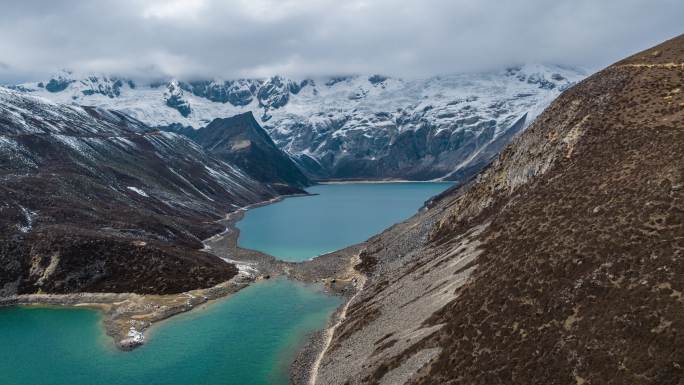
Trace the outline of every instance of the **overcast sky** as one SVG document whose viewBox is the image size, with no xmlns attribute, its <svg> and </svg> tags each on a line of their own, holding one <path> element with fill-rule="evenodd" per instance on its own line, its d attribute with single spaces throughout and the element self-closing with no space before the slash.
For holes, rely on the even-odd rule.
<svg viewBox="0 0 684 385">
<path fill-rule="evenodd" d="M 282 74 L 296 77 L 356 73 L 379 73 L 409 77 L 489 69 L 528 62 L 555 63 L 597 69 L 623 57 L 684 32 L 684 0 L 302 0 L 0 0 L 0 83 L 43 79 L 60 69 L 141 77 L 166 75 L 184 78 L 211 77 L 234 78 Z"/>
</svg>

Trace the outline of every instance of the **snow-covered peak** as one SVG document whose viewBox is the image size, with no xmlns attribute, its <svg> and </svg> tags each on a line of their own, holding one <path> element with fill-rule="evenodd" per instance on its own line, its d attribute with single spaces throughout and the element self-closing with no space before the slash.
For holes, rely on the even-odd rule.
<svg viewBox="0 0 684 385">
<path fill-rule="evenodd" d="M 341 176 L 339 167 L 349 160 L 358 171 L 357 161 L 376 162 L 372 169 L 362 170 L 369 177 L 382 174 L 380 167 L 390 168 L 375 161 L 389 157 L 398 158 L 398 146 L 405 140 L 419 141 L 417 153 L 407 155 L 415 146 L 400 150 L 410 158 L 404 164 L 427 162 L 426 157 L 436 162 L 445 162 L 444 169 L 435 172 L 448 175 L 446 158 L 460 158 L 456 149 L 469 143 L 479 143 L 475 138 L 495 140 L 524 115 L 528 124 L 562 91 L 587 75 L 581 70 L 558 66 L 530 64 L 489 72 L 437 76 L 421 79 L 405 79 L 375 74 L 294 79 L 278 76 L 265 79 L 255 79 L 137 82 L 106 76 L 50 79 L 63 90 L 48 89 L 45 82 L 18 85 L 15 89 L 65 103 L 94 106 L 122 111 L 151 126 L 181 125 L 197 128 L 205 126 L 215 119 L 251 111 L 280 147 L 296 157 L 307 157 L 327 176 Z M 397 172 L 390 175 L 397 177 L 420 177 Z"/>
<path fill-rule="evenodd" d="M 49 80 L 18 85 L 13 88 L 65 103 L 99 106 L 121 110 L 151 125 L 164 125 L 176 123 L 197 128 L 205 125 L 214 118 L 232 115 L 250 110 L 258 117 L 271 117 L 277 109 L 302 111 L 303 104 L 308 104 L 308 110 L 324 110 L 336 105 L 338 109 L 385 107 L 389 106 L 403 108 L 426 99 L 445 97 L 456 94 L 475 94 L 480 97 L 483 90 L 486 95 L 493 89 L 519 90 L 526 91 L 541 89 L 560 91 L 586 75 L 583 71 L 565 67 L 530 64 L 501 71 L 476 74 L 458 74 L 411 80 L 388 77 L 380 74 L 325 77 L 310 79 L 289 79 L 278 75 L 267 79 L 255 79 L 178 81 L 174 79 L 143 83 L 119 77 L 103 75 L 77 75 L 68 71 L 61 71 Z M 146 110 L 143 106 L 158 110 L 154 111 Z M 159 109 L 160 104 L 168 107 Z"/>
</svg>

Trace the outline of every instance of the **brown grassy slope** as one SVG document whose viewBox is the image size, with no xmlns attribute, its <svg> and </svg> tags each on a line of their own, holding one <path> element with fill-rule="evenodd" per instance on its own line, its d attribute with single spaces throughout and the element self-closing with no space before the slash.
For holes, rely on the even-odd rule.
<svg viewBox="0 0 684 385">
<path fill-rule="evenodd" d="M 491 222 L 489 228 L 480 236 L 484 252 L 477 261 L 478 267 L 471 281 L 459 290 L 459 297 L 433 316 L 429 324 L 446 324 L 437 333 L 407 350 L 404 357 L 388 363 L 369 382 L 376 382 L 386 371 L 417 350 L 435 346 L 443 348 L 438 358 L 424 367 L 413 382 L 421 384 L 677 384 L 684 378 L 684 99 L 684 35 L 610 66 L 564 93 L 473 184 L 454 193 L 451 213 L 436 227 L 432 238 L 435 243 L 447 243 L 474 225 Z"/>
</svg>

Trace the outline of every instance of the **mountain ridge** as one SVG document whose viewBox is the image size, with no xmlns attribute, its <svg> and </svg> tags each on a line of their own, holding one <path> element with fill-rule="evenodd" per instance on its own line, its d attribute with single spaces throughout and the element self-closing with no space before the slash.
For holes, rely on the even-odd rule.
<svg viewBox="0 0 684 385">
<path fill-rule="evenodd" d="M 52 92 L 47 89 L 46 82 L 18 85 L 17 89 L 63 102 L 97 106 L 121 111 L 152 126 L 204 127 L 215 119 L 251 111 L 279 148 L 289 154 L 310 179 L 398 179 L 427 180 L 465 174 L 456 168 L 478 170 L 467 162 L 472 154 L 493 143 L 501 136 L 511 136 L 509 130 L 523 115 L 527 114 L 526 125 L 556 96 L 585 75 L 583 71 L 556 66 L 526 65 L 493 72 L 447 75 L 415 80 L 407 80 L 379 75 L 361 75 L 295 80 L 279 76 L 263 79 L 177 81 L 171 80 L 141 84 L 118 78 L 62 74 L 54 79 Z"/>
<path fill-rule="evenodd" d="M 225 230 L 218 222 L 222 215 L 243 206 L 271 199 L 279 195 L 278 191 L 255 180 L 235 165 L 207 154 L 198 144 L 183 136 L 151 128 L 117 111 L 60 104 L 0 87 L 0 247 L 0 295 L 45 292 L 49 293 L 98 292 L 173 293 L 212 286 L 229 279 L 238 272 L 234 266 L 209 253 L 201 252 L 203 239 Z"/>
<path fill-rule="evenodd" d="M 368 276 L 365 285 L 349 306 L 321 360 L 315 383 L 328 384 L 627 384 L 678 384 L 682 378 L 684 312 L 681 296 L 684 271 L 682 237 L 684 218 L 684 101 L 681 90 L 684 79 L 684 34 L 601 70 L 563 93 L 479 175 L 433 199 L 414 217 L 369 240 L 357 268 Z"/>
<path fill-rule="evenodd" d="M 302 190 L 295 190 L 312 184 L 292 160 L 278 148 L 263 128 L 258 123 L 250 111 L 227 118 L 216 118 L 208 125 L 196 130 L 179 130 L 179 132 L 189 137 L 201 145 L 210 153 L 222 159 L 235 164 L 254 178 L 285 194 L 302 193 Z"/>
</svg>

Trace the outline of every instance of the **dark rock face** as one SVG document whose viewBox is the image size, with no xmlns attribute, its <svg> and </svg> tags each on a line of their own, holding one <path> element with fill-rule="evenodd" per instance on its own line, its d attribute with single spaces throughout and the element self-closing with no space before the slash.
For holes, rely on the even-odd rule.
<svg viewBox="0 0 684 385">
<path fill-rule="evenodd" d="M 58 293 L 89 291 L 154 293 L 170 293 L 210 286 L 228 279 L 236 273 L 235 267 L 208 253 L 198 251 L 202 246 L 201 240 L 224 229 L 214 222 L 236 207 L 272 198 L 278 193 L 248 176 L 235 165 L 213 157 L 192 141 L 176 134 L 156 131 L 121 113 L 97 108 L 81 108 L 43 102 L 42 100 L 0 88 L 0 245 L 0 294 L 29 293 L 40 291 Z"/>
<path fill-rule="evenodd" d="M 303 88 L 309 85 L 310 85 L 315 88 L 315 84 L 313 80 L 309 79 L 304 79 L 306 80 L 303 80 L 298 83 L 294 81 L 289 81 L 288 84 L 288 89 L 290 93 L 295 95 L 299 93 Z"/>
<path fill-rule="evenodd" d="M 684 376 L 684 309 L 682 302 L 684 267 L 682 236 L 684 230 L 684 96 L 680 87 L 684 82 L 684 35 L 612 65 L 566 91 L 482 173 L 465 185 L 457 187 L 430 201 L 426 211 L 370 240 L 358 267 L 368 274 L 366 287 L 350 305 L 345 321 L 337 329 L 327 359 L 323 360 L 319 384 L 368 384 L 391 383 L 426 384 L 679 384 Z"/>
<path fill-rule="evenodd" d="M 132 90 L 136 87 L 132 80 L 126 80 L 115 77 L 99 76 L 91 76 L 77 80 L 71 78 L 72 74 L 68 72 L 63 74 L 51 79 L 46 84 L 42 83 L 37 84 L 39 88 L 43 88 L 52 93 L 62 92 L 73 84 L 77 84 L 81 93 L 85 96 L 90 96 L 98 94 L 113 98 L 121 96 L 121 89 L 126 82 Z M 10 88 L 25 92 L 30 91 L 19 87 L 12 87 Z"/>
<path fill-rule="evenodd" d="M 276 109 L 286 105 L 289 100 L 290 91 L 293 87 L 298 93 L 301 88 L 297 84 L 286 80 L 279 76 L 274 76 L 265 82 L 258 91 L 257 96 L 260 106 L 273 109 Z"/>
<path fill-rule="evenodd" d="M 278 76 L 273 77 L 265 80 L 257 79 L 245 79 L 222 81 L 202 80 L 186 82 L 180 82 L 179 84 L 182 89 L 200 97 L 205 98 L 214 102 L 229 103 L 234 106 L 248 106 L 255 98 L 259 101 L 259 106 L 266 110 L 279 108 L 287 104 L 291 95 L 296 95 L 305 87 L 313 84 L 313 80 L 307 79 L 298 82 Z"/>
<path fill-rule="evenodd" d="M 225 81 L 221 83 L 205 80 L 203 81 L 181 82 L 180 85 L 184 90 L 191 92 L 196 96 L 203 97 L 215 102 L 225 103 L 229 103 L 235 106 L 244 106 L 250 104 L 253 99 L 253 95 L 258 85 L 255 81 L 245 80 Z"/>
<path fill-rule="evenodd" d="M 189 104 L 183 97 L 183 91 L 177 83 L 172 82 L 168 84 L 166 93 L 165 94 L 165 101 L 166 105 L 177 110 L 183 117 L 187 117 L 191 112 L 191 108 Z"/>
<path fill-rule="evenodd" d="M 292 159 L 275 145 L 267 133 L 259 125 L 250 112 L 223 119 L 216 119 L 207 126 L 193 132 L 185 131 L 194 140 L 201 145 L 211 154 L 230 163 L 235 164 L 256 180 L 269 184 L 276 188 L 304 187 L 310 185 L 308 178 L 302 173 Z"/>
<path fill-rule="evenodd" d="M 389 79 L 385 76 L 376 74 L 369 77 L 368 80 L 371 84 L 376 85 L 380 84 L 386 80 Z"/>
<path fill-rule="evenodd" d="M 56 79 L 50 79 L 45 86 L 45 89 L 50 92 L 59 92 L 65 90 L 73 81 L 68 79 L 58 78 Z"/>
<path fill-rule="evenodd" d="M 191 109 L 187 101 L 183 100 L 181 96 L 177 95 L 170 95 L 166 100 L 166 105 L 177 110 L 182 116 L 187 117 L 191 113 Z"/>
<path fill-rule="evenodd" d="M 110 98 L 114 98 L 120 96 L 121 92 L 121 87 L 125 84 L 123 80 L 115 78 L 108 78 L 106 77 L 100 78 L 92 76 L 87 79 L 88 83 L 82 80 L 83 85 L 88 85 L 91 87 L 80 91 L 87 96 L 97 94 L 108 96 Z M 133 89 L 135 88 L 133 81 L 128 81 L 129 86 Z"/>
<path fill-rule="evenodd" d="M 338 83 L 339 83 L 350 80 L 352 78 L 349 76 L 334 76 L 336 77 L 332 77 L 327 81 L 325 83 L 326 86 L 330 87 Z"/>
</svg>

